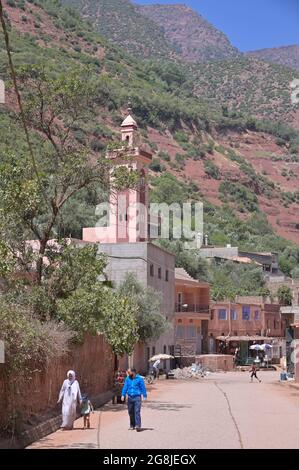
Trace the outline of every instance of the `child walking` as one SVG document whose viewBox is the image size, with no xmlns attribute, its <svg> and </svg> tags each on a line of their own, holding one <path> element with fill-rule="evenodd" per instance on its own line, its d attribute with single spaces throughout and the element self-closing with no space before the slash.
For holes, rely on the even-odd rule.
<svg viewBox="0 0 299 470">
<path fill-rule="evenodd" d="M 256 365 L 253 364 L 252 367 L 249 372 L 251 372 L 251 382 L 253 382 L 253 377 L 257 379 L 260 383 L 261 381 L 257 376 L 257 369 Z"/>
<path fill-rule="evenodd" d="M 88 428 L 89 430 L 90 426 L 90 413 L 93 412 L 94 414 L 94 409 L 92 403 L 91 403 L 87 394 L 83 394 L 85 395 L 82 395 L 81 416 L 83 416 L 84 422 L 84 429 Z"/>
</svg>

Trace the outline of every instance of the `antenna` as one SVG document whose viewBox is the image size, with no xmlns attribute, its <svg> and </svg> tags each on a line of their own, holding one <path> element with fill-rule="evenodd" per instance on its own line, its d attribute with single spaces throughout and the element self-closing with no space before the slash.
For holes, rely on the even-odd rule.
<svg viewBox="0 0 299 470">
<path fill-rule="evenodd" d="M 129 97 L 128 101 L 128 105 L 127 109 L 129 115 L 130 114 L 132 113 L 132 102 L 130 97 Z"/>
</svg>

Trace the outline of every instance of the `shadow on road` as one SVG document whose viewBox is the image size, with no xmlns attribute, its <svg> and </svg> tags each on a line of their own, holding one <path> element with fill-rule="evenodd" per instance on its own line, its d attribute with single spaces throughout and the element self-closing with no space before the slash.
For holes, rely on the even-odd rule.
<svg viewBox="0 0 299 470">
<path fill-rule="evenodd" d="M 75 449 L 96 449 L 98 448 L 96 444 L 90 443 L 74 443 L 60 444 L 60 445 L 55 443 L 50 439 L 45 438 L 40 441 L 41 444 L 43 449 L 70 449 L 68 448 Z M 34 450 L 34 447 L 30 449 L 30 450 Z"/>
<path fill-rule="evenodd" d="M 148 401 L 145 406 L 147 407 L 145 408 L 150 408 L 151 410 L 164 411 L 178 411 L 182 409 L 190 408 L 192 407 L 191 405 L 171 403 L 172 402 L 152 402 Z"/>
</svg>

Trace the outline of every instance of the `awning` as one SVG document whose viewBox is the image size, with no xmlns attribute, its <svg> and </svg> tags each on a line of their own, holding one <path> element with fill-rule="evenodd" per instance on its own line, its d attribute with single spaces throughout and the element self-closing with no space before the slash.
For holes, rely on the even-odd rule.
<svg viewBox="0 0 299 470">
<path fill-rule="evenodd" d="M 271 337 L 252 335 L 254 336 L 220 336 L 216 337 L 216 340 L 225 341 L 229 342 L 234 341 L 238 342 L 239 341 L 248 341 L 246 342 L 253 341 L 263 341 L 276 340 L 280 340 L 284 338 L 272 337 Z"/>
</svg>

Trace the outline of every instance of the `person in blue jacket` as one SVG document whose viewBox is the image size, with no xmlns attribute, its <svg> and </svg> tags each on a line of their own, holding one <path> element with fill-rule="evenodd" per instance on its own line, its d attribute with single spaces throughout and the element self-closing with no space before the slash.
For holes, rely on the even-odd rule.
<svg viewBox="0 0 299 470">
<path fill-rule="evenodd" d="M 137 432 L 141 430 L 141 395 L 145 401 L 147 397 L 147 392 L 143 378 L 139 375 L 137 373 L 135 368 L 130 368 L 122 390 L 122 395 L 121 400 L 124 401 L 127 394 L 128 397 L 128 411 L 130 419 L 130 430 L 136 429 Z"/>
</svg>

